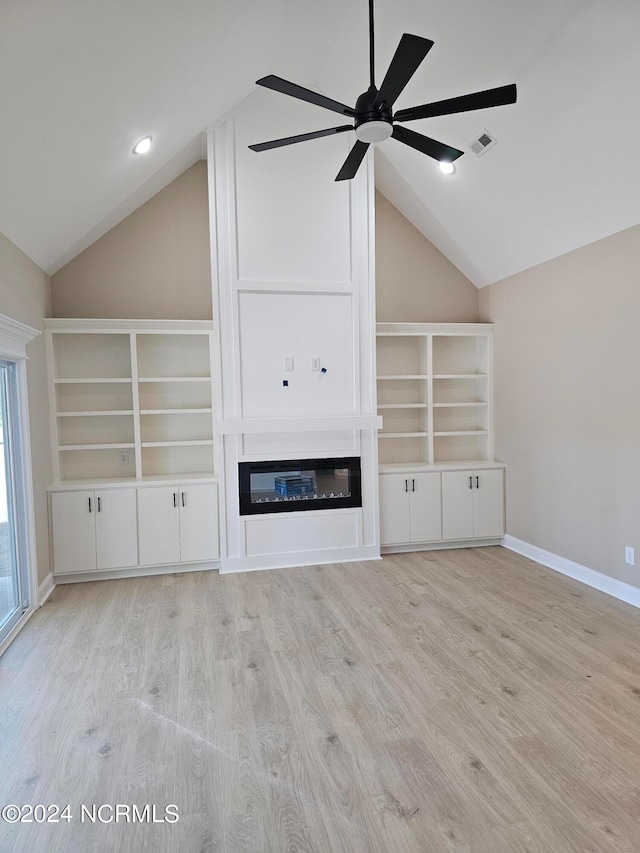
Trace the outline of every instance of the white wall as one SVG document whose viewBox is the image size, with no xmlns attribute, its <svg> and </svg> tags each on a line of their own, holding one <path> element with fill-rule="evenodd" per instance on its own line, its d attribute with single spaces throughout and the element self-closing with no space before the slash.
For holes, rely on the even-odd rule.
<svg viewBox="0 0 640 853">
<path fill-rule="evenodd" d="M 209 252 L 208 205 L 206 162 L 199 161 L 107 233 L 54 274 L 51 280 L 53 317 L 141 319 L 212 319 Z"/>
<path fill-rule="evenodd" d="M 507 532 L 517 538 L 632 585 L 640 586 L 640 286 L 640 226 L 636 226 L 480 290 L 480 319 L 495 323 L 496 455 L 507 464 Z M 624 558 L 626 545 L 636 548 L 636 566 L 626 566 Z"/>
<path fill-rule="evenodd" d="M 45 578 L 50 570 L 46 488 L 52 480 L 48 419 L 48 401 L 44 336 L 40 335 L 27 346 L 27 373 L 30 427 L 37 557 L 39 583 Z M 0 232 L 0 313 L 38 330 L 43 331 L 43 318 L 49 311 L 49 277 Z"/>
<path fill-rule="evenodd" d="M 377 318 L 379 322 L 478 322 L 478 291 L 474 284 L 462 273 L 393 206 L 380 192 L 376 192 L 376 292 Z"/>
</svg>

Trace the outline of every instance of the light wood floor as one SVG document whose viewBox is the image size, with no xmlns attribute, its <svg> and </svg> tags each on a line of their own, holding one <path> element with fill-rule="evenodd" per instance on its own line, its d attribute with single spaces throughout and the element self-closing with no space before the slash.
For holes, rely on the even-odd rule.
<svg viewBox="0 0 640 853">
<path fill-rule="evenodd" d="M 0 851 L 46 853 L 267 851 L 476 853 L 638 853 L 640 845 L 640 612 L 498 547 L 388 556 L 383 561 L 227 576 L 205 573 L 60 586 L 0 661 L 0 803 L 71 804 L 74 821 L 55 825 L 0 825 Z M 180 817 L 177 824 L 90 824 L 79 820 L 80 804 L 157 804 L 177 804 Z"/>
</svg>

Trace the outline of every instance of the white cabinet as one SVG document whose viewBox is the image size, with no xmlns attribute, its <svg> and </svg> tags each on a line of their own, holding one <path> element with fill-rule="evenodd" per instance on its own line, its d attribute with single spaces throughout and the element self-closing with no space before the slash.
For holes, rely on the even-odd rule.
<svg viewBox="0 0 640 853">
<path fill-rule="evenodd" d="M 459 540 L 498 537 L 504 535 L 504 477 L 502 469 L 484 469 L 480 470 L 452 471 L 442 472 L 442 520 L 444 540 Z"/>
<path fill-rule="evenodd" d="M 51 497 L 54 574 L 67 574 L 123 568 L 137 565 L 136 489 L 131 489 L 95 490 L 54 492 Z"/>
<path fill-rule="evenodd" d="M 217 559 L 219 555 L 217 486 L 209 484 L 184 484 L 175 486 L 147 487 L 138 489 L 138 512 L 140 565 L 198 562 Z"/>
<path fill-rule="evenodd" d="M 441 497 L 440 472 L 435 472 L 381 474 L 380 479 L 381 545 L 389 545 L 437 541 L 442 538 Z"/>
</svg>

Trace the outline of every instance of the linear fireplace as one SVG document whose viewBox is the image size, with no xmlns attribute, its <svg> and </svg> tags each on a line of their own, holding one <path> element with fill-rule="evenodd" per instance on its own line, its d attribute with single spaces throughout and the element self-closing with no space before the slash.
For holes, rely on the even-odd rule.
<svg viewBox="0 0 640 853">
<path fill-rule="evenodd" d="M 239 462 L 239 496 L 240 514 L 245 515 L 330 509 L 362 506 L 360 457 L 347 457 L 342 458 L 249 462 Z"/>
</svg>

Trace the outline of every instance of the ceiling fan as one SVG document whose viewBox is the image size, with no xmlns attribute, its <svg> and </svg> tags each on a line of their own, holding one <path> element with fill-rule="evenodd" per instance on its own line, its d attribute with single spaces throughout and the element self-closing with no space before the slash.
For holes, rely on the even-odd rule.
<svg viewBox="0 0 640 853">
<path fill-rule="evenodd" d="M 374 80 L 374 23 L 373 0 L 369 0 L 370 84 L 368 90 L 359 96 L 354 109 L 348 106 L 274 75 L 269 75 L 257 80 L 256 84 L 344 115 L 354 120 L 354 125 L 344 125 L 248 146 L 258 152 L 348 131 L 354 130 L 357 139 L 335 180 L 340 181 L 354 178 L 370 144 L 391 137 L 439 161 L 451 163 L 462 155 L 463 151 L 401 126 L 404 122 L 515 103 L 517 95 L 516 85 L 512 84 L 401 110 L 394 114 L 393 105 L 433 45 L 433 41 L 416 35 L 403 34 L 380 88 L 376 88 Z"/>
</svg>

